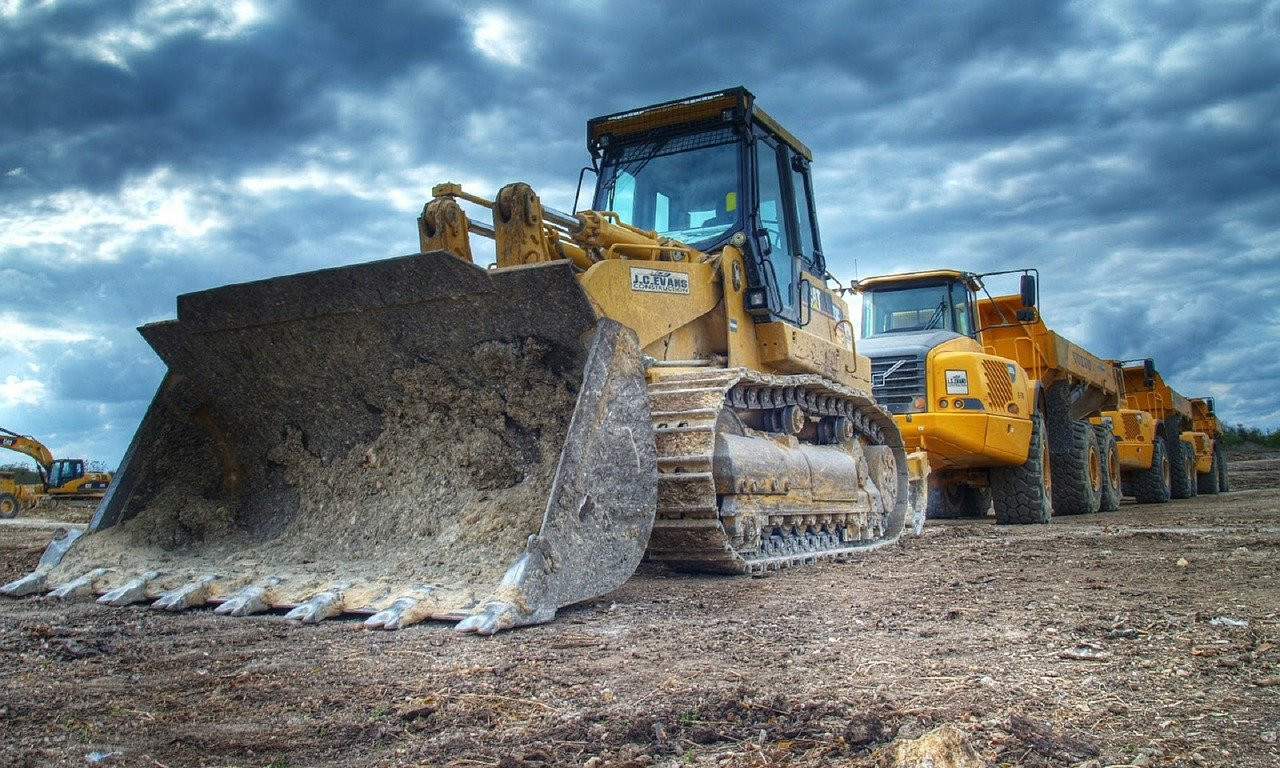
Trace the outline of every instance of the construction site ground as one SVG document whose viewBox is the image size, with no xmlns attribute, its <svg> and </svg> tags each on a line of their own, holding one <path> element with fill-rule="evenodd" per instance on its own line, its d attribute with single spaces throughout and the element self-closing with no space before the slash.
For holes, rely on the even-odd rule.
<svg viewBox="0 0 1280 768">
<path fill-rule="evenodd" d="M 687 576 L 647 565 L 616 593 L 564 611 L 556 622 L 486 638 L 460 635 L 438 622 L 395 632 L 367 631 L 354 619 L 301 627 L 276 616 L 232 619 L 201 609 L 180 614 L 33 599 L 0 601 L 0 766 L 519 766 L 809 765 L 1062 766 L 1276 766 L 1280 756 L 1280 454 L 1247 451 L 1230 457 L 1233 493 L 1159 505 L 1124 505 L 1118 513 L 1055 519 L 1049 526 L 996 527 L 991 520 L 931 521 L 924 535 L 849 561 L 754 578 Z M 21 517 L 0 527 L 0 581 L 32 569 L 50 533 L 46 524 Z"/>
</svg>

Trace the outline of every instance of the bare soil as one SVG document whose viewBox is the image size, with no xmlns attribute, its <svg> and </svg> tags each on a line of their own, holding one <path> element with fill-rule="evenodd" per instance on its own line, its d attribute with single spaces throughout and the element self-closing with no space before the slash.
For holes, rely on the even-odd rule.
<svg viewBox="0 0 1280 768">
<path fill-rule="evenodd" d="M 1124 505 L 1118 513 L 1055 519 L 1049 526 L 997 527 L 989 519 L 931 522 L 924 535 L 855 559 L 753 579 L 678 575 L 647 565 L 616 593 L 562 612 L 557 622 L 484 638 L 457 634 L 444 624 L 419 625 L 394 633 L 366 631 L 355 620 L 300 627 L 276 617 L 223 618 L 203 609 L 180 614 L 33 599 L 0 601 L 0 766 L 525 766 L 764 765 L 1109 766 L 1275 766 L 1280 757 L 1280 455 L 1231 457 L 1232 493 L 1158 505 Z M 7 581 L 33 568 L 49 531 L 0 527 L 0 580 Z"/>
</svg>

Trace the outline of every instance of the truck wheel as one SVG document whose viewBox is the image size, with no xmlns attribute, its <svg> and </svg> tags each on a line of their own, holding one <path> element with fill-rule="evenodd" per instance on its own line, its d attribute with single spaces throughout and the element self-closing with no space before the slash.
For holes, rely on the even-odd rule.
<svg viewBox="0 0 1280 768">
<path fill-rule="evenodd" d="M 1113 512 L 1119 509 L 1122 492 L 1122 479 L 1116 438 L 1108 426 L 1102 425 L 1095 429 L 1103 471 L 1102 476 L 1103 483 L 1100 496 L 1099 511 L 1104 512 Z"/>
<path fill-rule="evenodd" d="M 1171 468 L 1167 453 L 1165 441 L 1158 436 L 1152 443 L 1152 463 L 1148 469 L 1131 472 L 1133 494 L 1138 503 L 1167 503 L 1171 497 Z"/>
<path fill-rule="evenodd" d="M 1208 472 L 1204 473 L 1197 473 L 1196 478 L 1197 494 L 1213 495 L 1219 492 L 1218 452 L 1215 446 L 1212 458 L 1212 463 Z"/>
<path fill-rule="evenodd" d="M 1052 484 L 1043 418 L 1039 412 L 1032 415 L 1032 429 L 1027 462 L 1020 466 L 994 468 L 990 470 L 990 491 L 998 524 L 1017 524 L 1048 523 L 1052 514 L 1051 500 Z"/>
<path fill-rule="evenodd" d="M 0 518 L 6 519 L 13 518 L 17 515 L 20 507 L 18 500 L 15 495 L 8 493 L 0 493 Z"/>
<path fill-rule="evenodd" d="M 1080 421 L 1071 422 L 1071 442 L 1068 450 L 1051 454 L 1051 469 L 1053 480 L 1053 511 L 1060 515 L 1073 515 L 1097 512 L 1101 500 L 1104 471 L 1095 432 L 1088 423 Z"/>
<path fill-rule="evenodd" d="M 1166 431 L 1165 442 L 1170 465 L 1171 477 L 1171 496 L 1175 499 L 1186 499 L 1194 495 L 1195 476 L 1194 467 L 1194 455 L 1188 463 L 1187 452 L 1183 449 L 1184 444 L 1180 439 L 1177 433 Z"/>
<path fill-rule="evenodd" d="M 1195 451 L 1192 446 L 1184 442 L 1179 441 L 1183 459 L 1183 489 L 1186 495 L 1180 496 L 1175 494 L 1175 498 L 1194 498 L 1197 494 L 1197 490 L 1195 462 Z"/>
<path fill-rule="evenodd" d="M 1215 441 L 1214 455 L 1215 459 L 1216 470 L 1218 474 L 1218 488 L 1220 492 L 1228 492 L 1230 489 L 1228 480 L 1227 463 L 1221 444 Z"/>
<path fill-rule="evenodd" d="M 956 483 L 930 489 L 926 517 L 930 519 L 952 519 L 968 517 L 984 517 L 991 504 L 990 491 L 960 483 Z"/>
</svg>

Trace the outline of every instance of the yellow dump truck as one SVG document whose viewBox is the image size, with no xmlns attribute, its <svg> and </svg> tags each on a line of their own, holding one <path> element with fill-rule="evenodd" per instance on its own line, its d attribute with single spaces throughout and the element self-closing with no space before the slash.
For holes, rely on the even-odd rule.
<svg viewBox="0 0 1280 768">
<path fill-rule="evenodd" d="M 873 394 L 878 402 L 892 413 L 908 450 L 926 450 L 929 459 L 928 512 L 930 517 L 983 516 L 992 506 L 998 523 L 1045 523 L 1051 518 L 1051 488 L 1042 387 L 1018 361 L 994 351 L 978 318 L 976 295 L 982 288 L 981 275 L 955 270 L 935 270 L 866 278 L 855 284 L 863 302 L 859 351 L 871 358 Z M 1034 301 L 1034 286 L 1028 285 L 1025 298 L 1026 310 Z"/>
<path fill-rule="evenodd" d="M 1214 398 L 1192 398 L 1189 400 L 1192 410 L 1192 430 L 1190 434 L 1196 449 L 1197 492 L 1204 494 L 1213 494 L 1229 491 L 1229 484 L 1227 478 L 1227 463 L 1222 443 L 1223 429 L 1217 416 Z M 1185 439 L 1189 433 L 1183 433 Z"/>
<path fill-rule="evenodd" d="M 1170 387 L 1156 369 L 1151 359 L 1116 362 L 1123 376 L 1125 402 L 1128 408 L 1144 412 L 1150 415 L 1168 464 L 1169 496 L 1175 499 L 1191 498 L 1198 493 L 1198 474 L 1218 474 L 1213 467 L 1216 441 L 1206 432 L 1197 430 L 1196 419 L 1191 401 Z M 1206 418 L 1201 418 L 1200 425 L 1208 429 L 1216 428 L 1216 416 L 1212 423 Z M 1207 408 L 1202 407 L 1205 416 L 1209 416 Z M 1159 464 L 1158 455 L 1152 465 Z"/>
<path fill-rule="evenodd" d="M 1123 392 L 1124 377 L 1119 364 L 1114 361 L 1108 361 L 1121 377 L 1122 395 L 1115 408 L 1104 410 L 1093 422 L 1098 425 L 1109 424 L 1117 444 L 1117 454 L 1121 472 L 1123 495 L 1131 496 L 1139 503 L 1165 503 L 1171 499 L 1171 473 L 1169 455 L 1164 438 L 1162 425 L 1153 415 L 1143 410 L 1129 407 Z M 1154 377 L 1154 366 L 1147 360 L 1143 367 L 1150 367 L 1150 374 Z"/>
<path fill-rule="evenodd" d="M 1047 327 L 1036 305 L 1017 294 L 980 298 L 976 306 L 985 350 L 1016 361 L 1041 386 L 1052 479 L 1053 514 L 1061 516 L 1118 510 L 1121 496 L 1121 468 L 1115 440 L 1108 425 L 1091 423 L 1092 418 L 1100 417 L 1103 409 L 1116 408 L 1122 387 L 1118 373 L 1110 364 Z M 1035 270 L 1018 270 L 1028 287 L 1035 286 Z"/>
</svg>

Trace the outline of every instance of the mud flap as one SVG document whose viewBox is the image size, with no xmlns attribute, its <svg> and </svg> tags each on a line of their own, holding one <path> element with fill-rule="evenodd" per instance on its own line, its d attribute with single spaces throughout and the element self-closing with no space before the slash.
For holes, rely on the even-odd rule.
<svg viewBox="0 0 1280 768">
<path fill-rule="evenodd" d="M 459 628 L 483 632 L 550 619 L 559 607 L 614 590 L 633 572 L 645 548 L 656 504 L 656 465 L 642 364 L 633 332 L 597 315 L 566 262 L 488 272 L 441 251 L 221 288 L 178 297 L 178 318 L 139 329 L 170 368 L 126 455 L 121 471 L 83 536 L 56 562 L 42 563 L 36 575 L 47 590 L 70 583 L 111 603 L 151 601 L 168 608 L 215 604 L 235 614 L 285 608 L 302 622 L 348 613 L 366 614 L 372 627 L 397 628 L 429 617 L 463 621 Z"/>
</svg>

